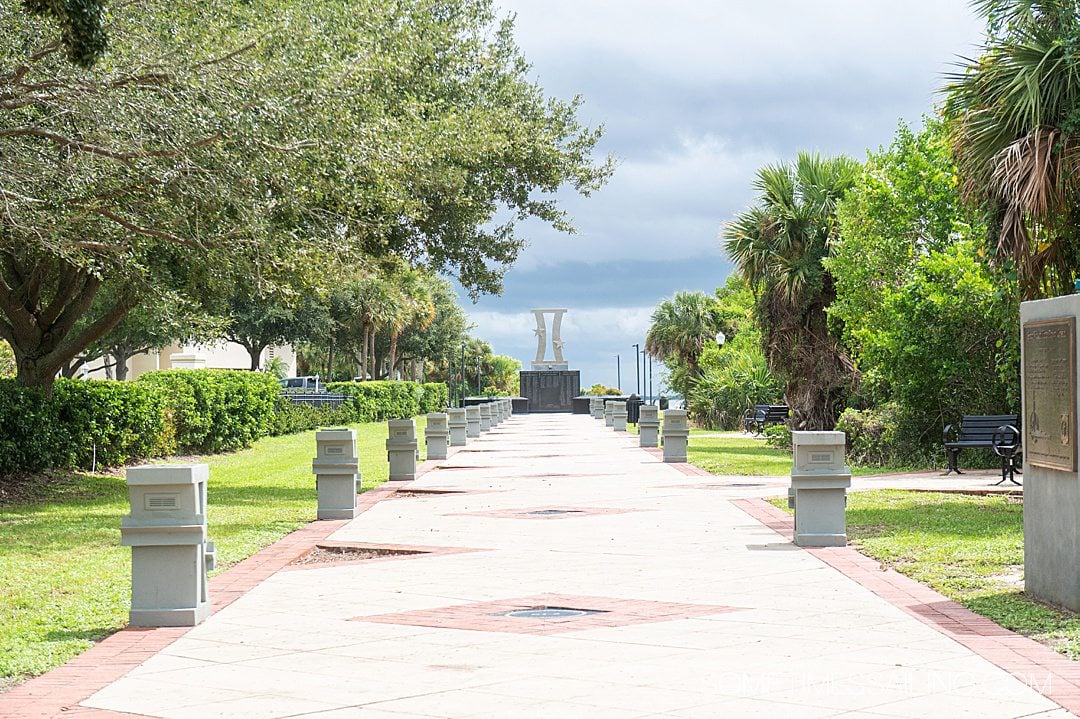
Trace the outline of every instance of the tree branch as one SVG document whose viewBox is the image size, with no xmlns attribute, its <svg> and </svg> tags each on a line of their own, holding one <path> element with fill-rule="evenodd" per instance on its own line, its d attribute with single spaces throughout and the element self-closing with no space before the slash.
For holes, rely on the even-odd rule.
<svg viewBox="0 0 1080 719">
<path fill-rule="evenodd" d="M 95 207 L 88 210 L 102 216 L 131 231 L 146 236 L 154 237 L 195 249 L 202 249 L 202 244 L 164 231 L 142 226 L 124 219 L 110 210 Z"/>
</svg>

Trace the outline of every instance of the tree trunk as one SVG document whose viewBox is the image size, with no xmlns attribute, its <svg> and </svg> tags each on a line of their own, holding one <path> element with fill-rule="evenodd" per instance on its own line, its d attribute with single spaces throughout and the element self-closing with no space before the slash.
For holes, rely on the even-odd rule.
<svg viewBox="0 0 1080 719">
<path fill-rule="evenodd" d="M 390 342 L 388 364 L 388 379 L 394 380 L 395 378 L 397 346 L 399 335 L 397 332 L 391 332 L 390 337 Z"/>
<path fill-rule="evenodd" d="M 115 362 L 115 377 L 117 381 L 126 381 L 128 376 L 128 361 L 132 355 L 132 348 L 123 344 L 114 345 L 112 355 Z"/>
<path fill-rule="evenodd" d="M 327 370 L 325 376 L 325 382 L 333 382 L 334 350 L 334 343 L 330 342 L 328 349 Z"/>
</svg>

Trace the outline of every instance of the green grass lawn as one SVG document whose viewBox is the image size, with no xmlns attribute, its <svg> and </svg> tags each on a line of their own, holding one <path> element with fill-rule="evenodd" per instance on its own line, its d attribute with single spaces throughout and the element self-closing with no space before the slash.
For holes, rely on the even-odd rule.
<svg viewBox="0 0 1080 719">
<path fill-rule="evenodd" d="M 0 688 L 26 677 L 39 674 L 61 664 L 126 624 L 130 595 L 130 549 L 120 546 L 120 521 L 129 512 L 124 477 L 78 473 L 58 476 L 43 489 L 41 499 L 0 507 Z M 219 572 L 316 518 L 315 478 L 310 469 L 315 447 L 314 431 L 294 435 L 262 439 L 251 448 L 226 455 L 182 459 L 210 464 L 208 534 L 217 545 Z M 367 490 L 387 480 L 389 468 L 385 454 L 386 423 L 355 425 L 363 486 Z M 420 451 L 424 458 L 423 417 L 417 418 Z"/>
<path fill-rule="evenodd" d="M 1005 627 L 1044 642 L 1073 659 L 1080 657 L 1080 616 L 1036 603 L 1022 594 L 1023 543 L 1022 506 L 1016 499 L 1003 496 L 979 496 L 887 490 L 849 493 L 847 513 L 848 538 L 859 551 L 932 588 Z M 775 505 L 786 510 L 786 498 L 772 500 Z"/>
<path fill-rule="evenodd" d="M 692 429 L 688 447 L 688 462 L 716 475 L 765 476 L 790 476 L 792 465 L 791 452 L 769 447 L 765 439 L 736 431 L 728 432 L 714 430 Z M 874 475 L 887 470 L 875 467 L 852 467 L 852 473 L 856 476 Z M 890 472 L 925 469 L 926 467 L 912 468 L 888 468 Z"/>
</svg>

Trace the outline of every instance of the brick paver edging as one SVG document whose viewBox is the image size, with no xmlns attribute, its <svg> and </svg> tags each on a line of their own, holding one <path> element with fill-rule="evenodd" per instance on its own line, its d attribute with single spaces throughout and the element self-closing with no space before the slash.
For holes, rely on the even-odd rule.
<svg viewBox="0 0 1080 719">
<path fill-rule="evenodd" d="M 191 628 L 132 628 L 128 627 L 107 637 L 86 651 L 43 675 L 30 679 L 0 695 L 0 717 L 7 719 L 52 719 L 58 717 L 78 717 L 82 719 L 129 719 L 142 716 L 78 706 L 80 702 L 122 677 L 187 633 Z M 214 612 L 219 611 L 292 562 L 347 524 L 348 520 L 314 521 L 293 532 L 211 579 L 209 585 Z M 409 482 L 387 482 L 360 495 L 357 503 L 359 514 L 390 496 Z"/>
<path fill-rule="evenodd" d="M 892 569 L 883 570 L 880 563 L 850 547 L 804 548 L 808 552 L 885 600 L 976 653 L 1073 713 L 1080 713 L 1080 664 L 1033 640 L 1006 629 Z M 794 520 L 791 515 L 761 498 L 732 500 L 733 504 L 789 540 L 793 537 Z"/>
</svg>

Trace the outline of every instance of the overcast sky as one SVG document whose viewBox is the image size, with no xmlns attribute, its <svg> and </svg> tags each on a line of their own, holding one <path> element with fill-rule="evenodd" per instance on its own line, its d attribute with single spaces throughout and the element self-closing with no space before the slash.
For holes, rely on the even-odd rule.
<svg viewBox="0 0 1080 719">
<path fill-rule="evenodd" d="M 760 165 L 793 158 L 800 149 L 865 158 L 866 149 L 889 143 L 899 120 L 915 123 L 939 101 L 938 90 L 960 56 L 972 57 L 982 39 L 982 26 L 965 0 L 737 0 L 496 0 L 507 14 L 516 14 L 516 37 L 546 93 L 565 99 L 582 94 L 584 121 L 606 126 L 600 153 L 614 155 L 620 164 L 610 184 L 589 199 L 568 196 L 565 203 L 580 233 L 567 237 L 537 224 L 523 227 L 530 245 L 509 274 L 504 295 L 462 302 L 476 326 L 474 334 L 491 342 L 495 352 L 521 359 L 527 370 L 536 348 L 531 307 L 567 307 L 562 333 L 570 368 L 582 370 L 582 385 L 616 383 L 616 353 L 622 356 L 622 390 L 634 391 L 633 343 L 643 343 L 651 309 L 679 289 L 715 290 L 732 270 L 717 238 L 722 224 L 753 202 L 752 179 Z"/>
</svg>

